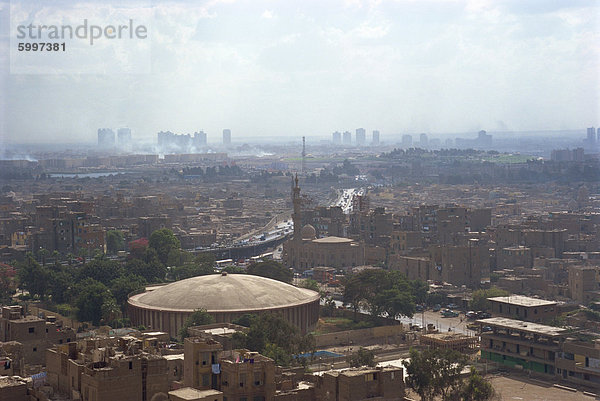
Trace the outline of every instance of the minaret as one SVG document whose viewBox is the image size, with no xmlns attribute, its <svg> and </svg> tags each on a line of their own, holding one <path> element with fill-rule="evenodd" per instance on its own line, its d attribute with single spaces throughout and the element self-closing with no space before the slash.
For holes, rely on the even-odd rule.
<svg viewBox="0 0 600 401">
<path fill-rule="evenodd" d="M 302 238 L 301 234 L 302 226 L 301 206 L 300 189 L 298 185 L 298 175 L 296 174 L 292 181 L 292 189 L 291 193 L 293 206 L 293 211 L 292 218 L 294 226 L 294 232 L 293 239 L 296 241 L 300 241 Z"/>
</svg>

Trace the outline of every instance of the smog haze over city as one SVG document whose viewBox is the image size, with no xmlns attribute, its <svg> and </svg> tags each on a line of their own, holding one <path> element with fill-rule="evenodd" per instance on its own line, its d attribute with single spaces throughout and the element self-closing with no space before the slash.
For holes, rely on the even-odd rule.
<svg viewBox="0 0 600 401">
<path fill-rule="evenodd" d="M 501 401 L 524 400 L 575 401 L 600 398 L 600 0 L 290 0 L 124 1 L 0 0 L 0 401 L 356 401 L 377 400 Z"/>
<path fill-rule="evenodd" d="M 89 11 L 90 23 L 107 24 L 117 9 L 136 16 L 144 15 L 149 27 L 150 63 L 127 73 L 89 73 L 84 69 L 75 73 L 61 73 L 49 68 L 28 75 L 9 65 L 9 48 L 14 35 L 9 2 L 0 2 L 1 55 L 0 80 L 2 122 L 0 134 L 3 143 L 93 143 L 97 127 L 130 127 L 138 141 L 152 141 L 159 130 L 170 130 L 176 133 L 191 133 L 201 129 L 209 134 L 209 141 L 217 141 L 223 128 L 231 128 L 237 141 L 254 138 L 291 139 L 303 136 L 328 137 L 331 132 L 363 126 L 379 130 L 389 137 L 422 132 L 450 134 L 480 131 L 499 132 L 576 130 L 599 123 L 600 7 L 598 1 L 443 1 L 330 1 L 249 1 L 74 3 L 57 1 L 32 4 L 24 21 L 42 22 L 62 13 L 81 16 L 80 23 Z M 118 63 L 119 54 L 107 54 L 106 64 Z"/>
</svg>

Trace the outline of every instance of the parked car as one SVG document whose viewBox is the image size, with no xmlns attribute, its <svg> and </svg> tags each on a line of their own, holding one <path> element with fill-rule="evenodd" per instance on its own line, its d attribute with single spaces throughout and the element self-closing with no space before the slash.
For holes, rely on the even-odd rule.
<svg viewBox="0 0 600 401">
<path fill-rule="evenodd" d="M 489 332 L 493 331 L 492 327 L 488 326 L 484 326 L 483 328 L 482 326 L 481 332 Z"/>
<path fill-rule="evenodd" d="M 435 312 L 437 312 L 441 310 L 441 305 L 439 304 L 437 304 L 433 306 L 432 310 Z"/>
<path fill-rule="evenodd" d="M 490 313 L 482 311 L 478 311 L 477 313 L 477 317 L 480 319 L 484 319 L 491 318 L 492 316 Z"/>
<path fill-rule="evenodd" d="M 441 312 L 441 313 L 443 317 L 458 317 L 459 315 L 458 313 L 452 310 L 446 309 Z"/>
<path fill-rule="evenodd" d="M 479 325 L 475 323 L 470 323 L 466 326 L 467 328 L 468 329 L 474 331 L 478 331 L 479 329 Z"/>
<path fill-rule="evenodd" d="M 458 307 L 459 306 L 453 303 L 451 303 L 447 305 L 447 308 L 450 309 L 457 309 Z"/>
<path fill-rule="evenodd" d="M 423 305 L 418 304 L 415 306 L 415 310 L 418 312 L 423 312 L 424 310 L 424 309 Z"/>
<path fill-rule="evenodd" d="M 464 315 L 470 320 L 474 320 L 478 318 L 479 316 L 477 312 L 473 311 L 469 311 Z"/>
</svg>

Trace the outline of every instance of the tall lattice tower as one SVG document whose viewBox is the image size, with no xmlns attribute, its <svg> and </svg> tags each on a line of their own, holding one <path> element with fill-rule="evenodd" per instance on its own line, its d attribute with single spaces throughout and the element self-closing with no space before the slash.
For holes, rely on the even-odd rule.
<svg viewBox="0 0 600 401">
<path fill-rule="evenodd" d="M 305 159 L 306 155 L 305 140 L 305 136 L 303 136 L 302 139 L 302 152 L 301 169 L 301 173 L 304 174 L 305 172 Z"/>
</svg>

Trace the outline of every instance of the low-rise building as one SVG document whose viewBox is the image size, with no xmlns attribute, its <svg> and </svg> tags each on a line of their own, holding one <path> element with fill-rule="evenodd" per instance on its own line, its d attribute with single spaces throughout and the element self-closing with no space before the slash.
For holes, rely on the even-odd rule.
<svg viewBox="0 0 600 401">
<path fill-rule="evenodd" d="M 76 333 L 70 328 L 63 328 L 61 324 L 51 317 L 44 319 L 34 316 L 24 314 L 21 306 L 3 306 L 0 318 L 0 342 L 5 342 L 16 341 L 22 344 L 22 354 L 25 364 L 36 365 L 43 365 L 45 362 L 45 349 L 50 347 L 55 344 L 60 344 L 75 340 Z"/>
<path fill-rule="evenodd" d="M 199 390 L 189 387 L 185 387 L 183 388 L 171 391 L 168 393 L 169 397 L 169 401 L 223 401 L 223 393 L 217 390 Z"/>
<path fill-rule="evenodd" d="M 587 304 L 596 299 L 600 299 L 600 267 L 596 266 L 588 266 L 578 265 L 568 267 L 568 288 L 571 299 L 583 304 Z"/>
<path fill-rule="evenodd" d="M 219 361 L 223 346 L 218 342 L 210 338 L 193 337 L 184 339 L 184 382 L 186 386 L 204 390 L 218 388 L 219 370 Z"/>
<path fill-rule="evenodd" d="M 481 333 L 481 357 L 486 360 L 498 363 L 513 368 L 518 366 L 522 369 L 538 373 L 549 379 L 556 375 L 556 360 L 564 339 L 569 334 L 567 329 L 500 317 L 478 320 L 479 324 L 490 327 L 492 331 Z"/>
<path fill-rule="evenodd" d="M 493 297 L 488 299 L 491 305 L 491 311 L 494 316 L 499 316 L 524 320 L 534 322 L 542 322 L 551 320 L 558 315 L 558 306 L 557 302 L 518 295 L 511 295 L 504 297 Z"/>
<path fill-rule="evenodd" d="M 25 381 L 19 377 L 5 376 L 0 376 L 0 400 L 5 401 L 25 401 L 29 400 L 27 393 L 27 385 Z"/>
<path fill-rule="evenodd" d="M 220 366 L 221 372 L 221 390 L 224 396 L 228 400 L 240 400 L 273 401 L 275 394 L 275 364 L 273 360 L 256 352 L 251 352 L 247 350 L 237 350 L 229 353 L 222 358 Z"/>
<path fill-rule="evenodd" d="M 356 401 L 370 399 L 395 400 L 399 400 L 403 399 L 404 395 L 403 369 L 390 367 L 383 368 L 353 369 L 342 371 L 328 371 L 318 378 L 316 393 L 316 399 L 320 401 Z"/>
</svg>

